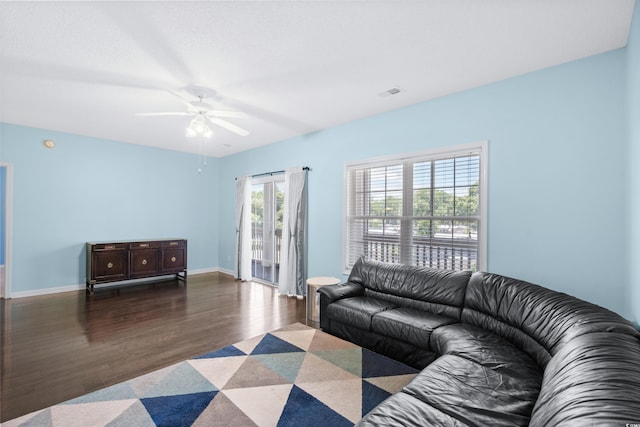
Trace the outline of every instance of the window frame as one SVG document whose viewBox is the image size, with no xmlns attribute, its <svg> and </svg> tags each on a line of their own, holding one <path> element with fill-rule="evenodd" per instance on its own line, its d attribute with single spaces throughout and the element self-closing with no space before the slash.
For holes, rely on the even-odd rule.
<svg viewBox="0 0 640 427">
<path fill-rule="evenodd" d="M 477 271 L 487 271 L 487 262 L 488 236 L 487 232 L 488 214 L 488 141 L 479 141 L 472 143 L 408 153 L 404 153 L 344 163 L 343 178 L 343 254 L 342 259 L 344 274 L 349 274 L 352 267 L 349 263 L 350 240 L 350 223 L 349 208 L 351 204 L 349 199 L 355 188 L 355 183 L 351 183 L 350 172 L 354 169 L 374 168 L 409 163 L 417 163 L 429 161 L 449 159 L 466 155 L 478 155 L 480 163 L 479 168 L 479 189 L 480 193 L 479 202 L 478 235 L 478 248 Z M 408 212 L 403 212 L 402 216 L 396 218 L 402 221 L 413 215 L 406 215 Z M 403 193 L 411 192 L 414 188 L 408 189 L 403 187 Z M 408 208 L 403 204 L 403 209 Z"/>
<path fill-rule="evenodd" d="M 269 201 L 263 198 L 263 233 L 262 240 L 265 241 L 264 232 L 267 227 L 265 224 L 265 218 L 269 216 L 272 217 L 273 223 L 268 226 L 273 226 L 273 243 L 271 249 L 273 252 L 273 261 L 271 278 L 269 279 L 253 275 L 254 271 L 252 271 L 252 280 L 270 286 L 278 288 L 280 276 L 279 266 L 281 262 L 281 251 L 278 250 L 277 233 L 277 190 L 277 185 L 282 184 L 282 191 L 284 194 L 285 174 L 272 174 L 274 173 L 263 176 L 255 177 L 250 178 L 249 185 L 253 193 L 253 186 L 258 185 L 271 184 L 273 187 L 273 199 Z M 251 228 L 251 234 L 253 240 L 253 234 L 254 223 L 250 220 Z M 253 200 L 251 200 L 250 207 L 250 212 L 253 213 Z M 252 250 L 252 255 L 251 262 L 256 261 Z M 271 211 L 267 214 L 267 205 Z M 262 264 L 264 260 L 264 255 L 260 260 Z"/>
</svg>

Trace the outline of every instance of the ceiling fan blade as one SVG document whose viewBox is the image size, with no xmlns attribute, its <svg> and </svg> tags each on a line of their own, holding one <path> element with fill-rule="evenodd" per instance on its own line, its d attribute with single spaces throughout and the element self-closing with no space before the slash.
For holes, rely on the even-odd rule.
<svg viewBox="0 0 640 427">
<path fill-rule="evenodd" d="M 158 112 L 156 113 L 136 113 L 136 116 L 185 116 L 194 115 L 193 113 L 183 112 Z"/>
<path fill-rule="evenodd" d="M 248 116 L 246 113 L 238 111 L 215 110 L 211 110 L 206 113 L 207 116 L 212 117 L 217 117 L 238 118 L 247 118 Z"/>
<path fill-rule="evenodd" d="M 249 134 L 249 131 L 248 131 L 229 122 L 225 120 L 219 118 L 215 118 L 207 117 L 211 122 L 232 132 L 237 134 L 241 136 L 245 136 Z"/>
</svg>

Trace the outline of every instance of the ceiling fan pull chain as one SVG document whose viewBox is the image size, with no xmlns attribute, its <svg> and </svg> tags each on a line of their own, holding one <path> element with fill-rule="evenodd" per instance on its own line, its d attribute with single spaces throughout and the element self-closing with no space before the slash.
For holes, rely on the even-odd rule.
<svg viewBox="0 0 640 427">
<path fill-rule="evenodd" d="M 201 173 L 202 171 L 202 135 L 199 135 L 199 140 L 198 159 L 198 172 Z"/>
<path fill-rule="evenodd" d="M 203 143 L 203 166 L 206 167 L 207 165 L 207 143 L 205 140 Z M 202 140 L 202 137 L 201 138 Z"/>
</svg>

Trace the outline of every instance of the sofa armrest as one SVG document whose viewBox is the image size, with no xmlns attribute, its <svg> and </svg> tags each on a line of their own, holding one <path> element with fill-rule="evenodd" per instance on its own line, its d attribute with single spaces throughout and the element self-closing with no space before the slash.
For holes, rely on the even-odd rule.
<svg viewBox="0 0 640 427">
<path fill-rule="evenodd" d="M 327 315 L 327 309 L 330 304 L 340 299 L 364 295 L 364 288 L 360 285 L 352 283 L 344 283 L 346 284 L 329 285 L 320 287 L 317 291 L 320 297 L 319 301 L 320 305 L 320 326 L 323 331 L 331 332 L 331 322 Z"/>
<path fill-rule="evenodd" d="M 320 287 L 317 292 L 322 296 L 326 297 L 328 303 L 330 303 L 340 299 L 358 296 L 362 296 L 364 293 L 364 288 L 360 285 L 352 283 L 346 283 L 342 284 L 324 286 Z"/>
</svg>

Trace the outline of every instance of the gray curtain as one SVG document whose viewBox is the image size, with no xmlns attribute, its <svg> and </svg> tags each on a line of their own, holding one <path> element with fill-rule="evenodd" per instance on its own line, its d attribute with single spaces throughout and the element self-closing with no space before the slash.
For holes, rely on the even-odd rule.
<svg viewBox="0 0 640 427">
<path fill-rule="evenodd" d="M 299 167 L 285 171 L 285 185 L 283 229 L 283 234 L 279 288 L 281 294 L 301 296 L 306 295 L 307 257 L 306 253 L 307 239 L 307 170 Z"/>
<path fill-rule="evenodd" d="M 251 262 L 251 226 L 250 221 L 251 199 L 251 178 L 248 176 L 237 177 L 236 190 L 237 191 L 236 198 L 236 277 L 247 282 L 252 279 Z"/>
</svg>

